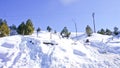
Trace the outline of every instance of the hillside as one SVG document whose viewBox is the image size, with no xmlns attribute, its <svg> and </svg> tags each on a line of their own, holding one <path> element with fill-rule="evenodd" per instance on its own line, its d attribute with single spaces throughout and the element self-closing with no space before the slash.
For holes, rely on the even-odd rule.
<svg viewBox="0 0 120 68">
<path fill-rule="evenodd" d="M 51 40 L 49 36 L 50 34 L 47 32 L 42 31 L 37 38 L 36 33 L 32 34 L 34 35 L 26 36 L 21 36 L 19 35 L 11 36 L 0 38 L 0 68 L 120 68 L 120 41 L 119 37 L 105 36 L 107 35 L 94 34 L 90 37 L 88 37 L 83 33 L 78 33 L 78 37 L 75 37 L 75 33 L 72 33 L 71 37 L 68 39 L 62 38 L 58 35 L 60 34 L 52 34 L 52 38 Z M 89 39 L 90 42 L 86 43 L 86 39 Z"/>
</svg>

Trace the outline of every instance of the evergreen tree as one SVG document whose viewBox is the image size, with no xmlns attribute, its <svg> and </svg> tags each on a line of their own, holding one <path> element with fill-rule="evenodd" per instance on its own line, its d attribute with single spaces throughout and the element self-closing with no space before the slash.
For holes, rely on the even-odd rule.
<svg viewBox="0 0 120 68">
<path fill-rule="evenodd" d="M 57 32 L 55 29 L 54 31 L 55 35 Z"/>
<path fill-rule="evenodd" d="M 52 32 L 51 34 L 52 28 L 49 26 L 47 26 L 47 31 L 50 32 L 50 39 L 52 39 Z"/>
<path fill-rule="evenodd" d="M 50 32 L 51 32 L 52 28 L 49 26 L 47 26 L 47 31 Z"/>
<path fill-rule="evenodd" d="M 30 35 L 34 32 L 34 28 L 31 20 L 29 18 L 26 23 L 25 35 Z"/>
<path fill-rule="evenodd" d="M 16 25 L 12 24 L 13 25 L 9 26 L 10 30 L 10 35 L 16 35 L 17 33 L 17 29 Z"/>
<path fill-rule="evenodd" d="M 0 23 L 4 22 L 2 21 L 4 20 L 0 19 Z"/>
<path fill-rule="evenodd" d="M 38 34 L 41 30 L 39 26 L 37 29 L 37 36 L 38 38 Z"/>
<path fill-rule="evenodd" d="M 0 37 L 8 36 L 10 32 L 10 30 L 7 24 L 7 21 L 5 19 L 3 22 L 1 18 L 0 25 Z"/>
<path fill-rule="evenodd" d="M 114 35 L 118 35 L 119 33 L 118 28 L 116 27 L 114 27 L 114 32 L 113 30 Z"/>
<path fill-rule="evenodd" d="M 87 25 L 86 29 L 86 33 L 88 36 L 92 36 L 91 35 L 93 32 L 90 26 L 88 25 Z"/>
<path fill-rule="evenodd" d="M 72 34 L 68 31 L 67 27 L 64 27 L 60 34 L 61 34 L 62 37 L 65 38 L 63 37 L 69 38 L 70 34 Z"/>
<path fill-rule="evenodd" d="M 112 35 L 112 31 L 111 31 L 108 29 L 106 29 L 106 33 L 104 34 L 108 35 Z"/>
<path fill-rule="evenodd" d="M 7 24 L 7 21 L 5 20 L 2 21 Z"/>
<path fill-rule="evenodd" d="M 98 33 L 104 35 L 105 35 L 105 30 L 102 28 L 101 30 L 96 33 Z"/>
<path fill-rule="evenodd" d="M 16 25 L 12 24 L 9 28 L 11 29 L 9 30 L 16 30 L 17 29 Z"/>
<path fill-rule="evenodd" d="M 24 22 L 23 22 L 18 26 L 17 30 L 18 34 L 23 35 L 25 35 L 25 32 L 26 26 Z"/>
<path fill-rule="evenodd" d="M 18 27 L 17 30 L 18 34 L 25 35 L 30 35 L 34 32 L 34 28 L 31 20 L 29 18 L 26 22 L 26 25 L 23 21 Z"/>
</svg>

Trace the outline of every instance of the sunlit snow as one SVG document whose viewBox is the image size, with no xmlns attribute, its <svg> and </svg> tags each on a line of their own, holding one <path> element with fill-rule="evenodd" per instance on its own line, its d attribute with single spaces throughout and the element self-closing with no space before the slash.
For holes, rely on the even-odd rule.
<svg viewBox="0 0 120 68">
<path fill-rule="evenodd" d="M 52 39 L 50 39 L 50 35 L 48 32 L 42 31 L 44 32 L 40 32 L 38 38 L 36 33 L 32 34 L 34 35 L 25 36 L 15 35 L 16 36 L 11 36 L 0 38 L 0 68 L 120 68 L 120 39 L 117 37 L 102 35 L 94 33 L 91 37 L 87 37 L 86 34 L 82 33 L 78 33 L 78 35 L 76 38 L 75 33 L 72 33 L 69 39 L 64 38 L 60 37 L 59 33 L 55 34 L 53 32 L 52 37 Z M 86 39 L 89 39 L 90 42 L 86 43 Z M 47 42 L 47 44 L 45 43 L 43 42 Z M 50 44 L 48 43 L 52 43 L 52 45 Z"/>
</svg>

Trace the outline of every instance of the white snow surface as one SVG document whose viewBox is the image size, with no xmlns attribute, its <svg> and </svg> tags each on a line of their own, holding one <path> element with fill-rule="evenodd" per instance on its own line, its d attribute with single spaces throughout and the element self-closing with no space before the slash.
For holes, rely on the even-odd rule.
<svg viewBox="0 0 120 68">
<path fill-rule="evenodd" d="M 102 35 L 94 33 L 91 37 L 87 37 L 86 34 L 82 33 L 78 33 L 78 35 L 76 38 L 75 33 L 72 33 L 69 39 L 64 38 L 60 37 L 59 33 L 55 34 L 52 34 L 52 39 L 50 39 L 50 33 L 43 31 L 41 33 L 40 31 L 38 38 L 36 33 L 32 34 L 34 35 L 24 36 L 19 35 L 11 36 L 0 38 L 0 68 L 120 68 L 120 41 L 119 37 L 115 37 L 111 36 Z M 89 39 L 90 42 L 86 43 L 86 39 Z M 53 44 L 44 44 L 44 42 L 51 43 Z"/>
</svg>

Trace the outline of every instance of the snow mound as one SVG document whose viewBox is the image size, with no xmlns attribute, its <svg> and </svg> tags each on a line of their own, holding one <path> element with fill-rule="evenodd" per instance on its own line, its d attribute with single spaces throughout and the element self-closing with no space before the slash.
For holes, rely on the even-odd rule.
<svg viewBox="0 0 120 68">
<path fill-rule="evenodd" d="M 36 33 L 32 35 L 28 36 L 22 36 L 18 35 L 1 38 L 0 39 L 0 68 L 120 68 L 120 47 L 118 41 L 120 41 L 120 39 L 118 38 L 113 38 L 112 36 L 108 36 L 96 34 L 94 34 L 90 37 L 88 37 L 83 33 L 79 33 L 77 37 L 75 37 L 75 33 L 72 33 L 71 37 L 69 39 L 63 38 L 61 38 L 59 34 L 52 34 L 52 39 L 50 39 L 49 35 L 51 34 L 47 32 L 41 32 L 37 38 Z M 89 38 L 89 42 L 86 43 L 85 40 Z M 49 43 L 51 44 L 48 44 Z"/>
</svg>

